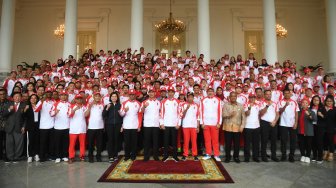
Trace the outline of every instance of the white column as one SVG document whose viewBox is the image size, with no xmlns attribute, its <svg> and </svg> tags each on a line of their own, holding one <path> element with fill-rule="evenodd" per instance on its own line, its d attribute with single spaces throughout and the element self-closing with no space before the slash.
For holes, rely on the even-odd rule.
<svg viewBox="0 0 336 188">
<path fill-rule="evenodd" d="M 68 58 L 69 55 L 73 55 L 76 60 L 77 50 L 77 0 L 66 0 L 65 15 L 65 26 L 64 43 L 63 58 Z"/>
<path fill-rule="evenodd" d="M 204 61 L 209 63 L 211 58 L 210 55 L 210 24 L 209 5 L 209 0 L 198 0 L 198 54 L 204 54 Z"/>
<path fill-rule="evenodd" d="M 326 0 L 325 4 L 326 10 L 327 24 L 328 41 L 329 61 L 329 67 L 328 72 L 331 73 L 336 73 L 336 0 Z"/>
<path fill-rule="evenodd" d="M 0 55 L 1 59 L 0 64 L 0 73 L 6 73 L 10 72 L 12 63 L 13 40 L 14 35 L 15 13 L 15 8 L 16 0 L 3 0 L 2 3 L 1 25 L 0 36 Z"/>
<path fill-rule="evenodd" d="M 263 0 L 263 5 L 264 35 L 264 44 L 265 58 L 270 65 L 274 65 L 277 60 L 278 62 L 277 47 L 276 28 L 275 9 L 275 5 L 274 0 Z"/>
<path fill-rule="evenodd" d="M 139 50 L 143 45 L 143 0 L 132 0 L 131 15 L 131 46 L 132 50 Z"/>
</svg>

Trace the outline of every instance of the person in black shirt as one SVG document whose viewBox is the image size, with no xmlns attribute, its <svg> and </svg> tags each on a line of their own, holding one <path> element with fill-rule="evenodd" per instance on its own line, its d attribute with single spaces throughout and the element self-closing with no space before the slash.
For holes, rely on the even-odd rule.
<svg viewBox="0 0 336 188">
<path fill-rule="evenodd" d="M 103 116 L 105 120 L 105 129 L 107 133 L 107 139 L 108 139 L 107 143 L 107 147 L 109 159 L 109 162 L 113 162 L 117 160 L 119 148 L 120 136 L 120 132 L 123 118 L 120 116 L 119 111 L 121 107 L 120 100 L 118 93 L 114 92 L 110 94 L 110 104 L 106 105 L 104 108 L 103 112 Z"/>
</svg>

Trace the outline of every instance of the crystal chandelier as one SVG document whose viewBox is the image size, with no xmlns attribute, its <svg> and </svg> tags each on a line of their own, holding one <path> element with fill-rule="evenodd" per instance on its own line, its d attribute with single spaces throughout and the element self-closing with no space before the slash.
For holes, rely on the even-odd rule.
<svg viewBox="0 0 336 188">
<path fill-rule="evenodd" d="M 175 20 L 172 15 L 171 6 L 172 8 L 171 0 L 170 1 L 170 11 L 169 18 L 166 18 L 168 19 L 162 21 L 155 25 L 156 30 L 161 33 L 165 35 L 177 35 L 185 31 L 186 29 L 186 25 L 180 20 Z"/>
<path fill-rule="evenodd" d="M 65 29 L 64 24 L 62 24 L 58 26 L 54 31 L 54 35 L 59 38 L 62 39 L 64 38 L 64 31 Z"/>
<path fill-rule="evenodd" d="M 276 24 L 276 34 L 277 38 L 286 38 L 287 36 L 287 31 L 284 27 L 279 24 Z"/>
</svg>

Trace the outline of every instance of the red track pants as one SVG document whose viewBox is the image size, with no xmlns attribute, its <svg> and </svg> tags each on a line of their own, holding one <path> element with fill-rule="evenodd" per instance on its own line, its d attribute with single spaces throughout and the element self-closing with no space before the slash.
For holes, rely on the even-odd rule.
<svg viewBox="0 0 336 188">
<path fill-rule="evenodd" d="M 211 155 L 213 150 L 214 153 L 214 156 L 218 156 L 220 155 L 219 148 L 219 128 L 218 130 L 217 126 L 208 126 L 206 125 L 203 130 L 204 135 L 204 139 L 205 143 L 206 154 Z"/>
<path fill-rule="evenodd" d="M 189 153 L 189 144 L 191 140 L 192 150 L 192 154 L 193 156 L 197 156 L 198 152 L 197 151 L 197 128 L 183 128 L 183 130 L 184 146 L 183 151 L 184 149 L 183 156 L 187 157 Z"/>
<path fill-rule="evenodd" d="M 80 156 L 78 157 L 83 157 L 85 156 L 86 144 L 85 146 L 86 137 L 86 133 L 81 133 L 83 134 L 70 134 L 69 137 L 70 135 L 69 146 L 69 157 L 70 159 L 75 157 L 75 147 L 77 139 L 79 139 L 80 149 Z"/>
</svg>

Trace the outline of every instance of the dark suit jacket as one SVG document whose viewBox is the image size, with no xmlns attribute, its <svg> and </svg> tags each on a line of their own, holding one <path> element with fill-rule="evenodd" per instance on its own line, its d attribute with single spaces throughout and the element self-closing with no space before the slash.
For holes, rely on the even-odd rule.
<svg viewBox="0 0 336 188">
<path fill-rule="evenodd" d="M 29 107 L 27 111 L 26 111 L 24 115 L 25 115 L 25 121 L 24 126 L 25 124 L 25 128 L 27 131 L 31 131 L 39 129 L 40 113 L 39 111 L 38 114 L 38 120 L 36 123 L 34 120 L 34 112 L 31 105 L 29 105 Z"/>
<path fill-rule="evenodd" d="M 24 109 L 26 105 L 24 102 L 20 102 L 20 104 L 16 112 L 13 110 L 10 111 L 8 110 L 10 106 L 14 106 L 14 101 L 13 103 L 12 101 L 8 103 L 4 112 L 4 115 L 6 119 L 5 127 L 5 131 L 6 133 L 10 133 L 14 132 L 21 133 L 22 126 L 23 128 L 24 126 Z"/>
</svg>

